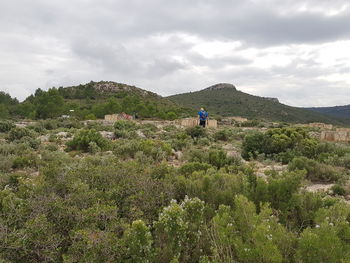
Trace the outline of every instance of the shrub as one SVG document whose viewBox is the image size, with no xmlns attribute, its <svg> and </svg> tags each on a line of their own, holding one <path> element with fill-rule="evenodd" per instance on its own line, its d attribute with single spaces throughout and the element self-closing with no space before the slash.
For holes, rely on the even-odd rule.
<svg viewBox="0 0 350 263">
<path fill-rule="evenodd" d="M 119 120 L 115 122 L 114 126 L 115 130 L 115 134 L 117 138 L 134 138 L 137 136 L 135 131 L 137 127 L 136 123 L 132 121 L 124 120 Z"/>
<path fill-rule="evenodd" d="M 14 159 L 17 158 L 13 155 L 4 156 L 0 155 L 0 172 L 6 172 L 10 171 L 13 165 Z"/>
<path fill-rule="evenodd" d="M 283 156 L 283 152 L 302 152 L 311 156 L 314 156 L 316 152 L 317 141 L 308 137 L 305 130 L 297 128 L 276 128 L 267 130 L 266 133 L 254 132 L 245 136 L 242 146 L 242 157 L 246 159 L 252 158 L 256 158 L 260 154 L 264 154 L 267 156 L 280 158 L 285 161 L 289 160 L 288 156 Z"/>
<path fill-rule="evenodd" d="M 169 120 L 174 120 L 178 118 L 177 114 L 176 113 L 171 111 L 172 112 L 168 112 L 166 115 L 166 119 Z"/>
<path fill-rule="evenodd" d="M 69 150 L 80 150 L 85 152 L 89 151 L 91 147 L 91 143 L 95 143 L 96 145 L 97 146 L 103 150 L 107 149 L 108 145 L 108 140 L 102 137 L 102 135 L 98 132 L 95 130 L 91 129 L 89 130 L 82 130 L 77 133 L 71 141 L 67 142 L 68 151 Z"/>
<path fill-rule="evenodd" d="M 86 115 L 84 119 L 87 120 L 96 120 L 97 119 L 95 115 L 93 113 L 89 113 L 91 114 Z"/>
<path fill-rule="evenodd" d="M 118 155 L 122 156 L 126 158 L 135 158 L 137 152 L 141 152 L 145 155 L 151 157 L 155 161 L 161 161 L 167 158 L 171 153 L 171 149 L 170 145 L 161 141 L 148 139 L 144 140 L 130 140 L 132 141 L 124 140 L 116 141 L 114 145 L 114 153 Z"/>
<path fill-rule="evenodd" d="M 194 162 L 190 162 L 183 165 L 179 168 L 179 172 L 184 175 L 191 175 L 193 172 L 198 171 L 206 171 L 210 168 L 212 167 L 212 166 L 206 163 Z"/>
<path fill-rule="evenodd" d="M 20 128 L 16 127 L 11 129 L 8 135 L 8 138 L 10 141 L 19 140 L 24 137 L 34 137 L 34 135 L 32 131 L 26 128 Z"/>
<path fill-rule="evenodd" d="M 230 139 L 230 135 L 231 135 L 229 130 L 227 129 L 224 129 L 220 130 L 216 132 L 215 132 L 213 136 L 215 140 L 228 141 Z"/>
<path fill-rule="evenodd" d="M 247 134 L 244 138 L 244 140 L 242 144 L 242 157 L 247 160 L 251 158 L 255 158 L 261 153 L 265 151 L 265 137 L 263 133 L 261 132 L 252 132 L 254 133 Z"/>
<path fill-rule="evenodd" d="M 135 122 L 127 120 L 119 120 L 114 123 L 114 128 L 117 130 L 132 130 L 136 129 L 136 125 L 137 126 Z"/>
<path fill-rule="evenodd" d="M 261 123 L 257 120 L 249 120 L 247 121 L 246 121 L 240 124 L 241 127 L 256 127 Z"/>
<path fill-rule="evenodd" d="M 341 174 L 339 170 L 329 165 L 317 162 L 317 161 L 309 159 L 305 157 L 295 157 L 289 164 L 289 170 L 293 171 L 296 170 L 306 170 L 307 174 L 306 173 L 306 178 L 312 181 L 321 182 L 332 182 L 338 180 L 341 176 Z"/>
<path fill-rule="evenodd" d="M 196 139 L 200 137 L 206 136 L 206 130 L 202 128 L 204 127 L 198 126 L 194 126 L 196 127 L 191 127 L 186 129 L 186 133 L 190 136 L 191 136 L 192 139 Z"/>
<path fill-rule="evenodd" d="M 231 161 L 232 160 L 227 157 L 227 153 L 221 149 L 217 150 L 218 149 L 213 149 L 209 151 L 209 157 L 208 161 L 209 163 L 210 164 L 218 168 L 218 169 L 226 165 L 230 164 Z"/>
<path fill-rule="evenodd" d="M 7 132 L 11 130 L 11 129 L 15 127 L 15 126 L 12 122 L 8 121 L 0 121 L 0 132 Z"/>
<path fill-rule="evenodd" d="M 345 196 L 347 193 L 346 189 L 344 188 L 345 187 L 339 184 L 334 184 L 336 185 L 332 186 L 331 191 L 332 189 L 333 194 L 343 196 Z"/>
<path fill-rule="evenodd" d="M 16 157 L 16 159 L 14 159 L 13 163 L 12 168 L 16 169 L 17 168 L 22 168 L 27 167 L 31 165 L 31 159 L 30 161 L 28 157 L 23 156 L 21 157 Z"/>
</svg>

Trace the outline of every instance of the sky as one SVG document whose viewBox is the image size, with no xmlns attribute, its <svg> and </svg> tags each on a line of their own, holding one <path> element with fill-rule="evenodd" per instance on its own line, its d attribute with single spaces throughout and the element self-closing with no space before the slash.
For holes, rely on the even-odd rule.
<svg viewBox="0 0 350 263">
<path fill-rule="evenodd" d="M 278 98 L 282 103 L 300 107 L 346 105 L 350 103 L 350 1 L 344 0 L 138 0 L 0 0 L 0 89 L 21 100 L 33 93 L 38 88 L 45 89 L 103 80 L 114 81 L 137 86 L 164 96 L 203 89 L 217 83 L 232 83 L 240 90 L 254 95 Z"/>
</svg>

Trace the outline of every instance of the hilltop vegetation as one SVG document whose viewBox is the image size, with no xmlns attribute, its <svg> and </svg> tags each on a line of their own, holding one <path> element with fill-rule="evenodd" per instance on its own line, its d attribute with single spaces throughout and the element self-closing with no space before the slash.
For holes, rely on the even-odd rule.
<svg viewBox="0 0 350 263">
<path fill-rule="evenodd" d="M 247 94 L 237 90 L 232 84 L 217 84 L 204 90 L 176 95 L 167 97 L 168 99 L 183 106 L 198 109 L 201 107 L 205 107 L 210 113 L 223 116 L 238 116 L 245 117 L 249 119 L 262 119 L 270 121 L 284 121 L 294 123 L 320 122 L 338 124 L 350 123 L 345 120 L 341 120 L 304 109 L 289 106 L 279 103 L 277 99 L 260 97 Z"/>
<path fill-rule="evenodd" d="M 47 91 L 37 89 L 35 93 L 27 98 L 23 103 L 19 103 L 11 98 L 8 94 L 1 94 L 0 98 L 1 112 L 2 118 L 18 118 L 41 119 L 55 118 L 64 115 L 69 115 L 80 120 L 102 118 L 107 114 L 119 113 L 124 112 L 131 115 L 136 115 L 141 118 L 149 118 L 172 119 L 182 116 L 187 116 L 191 111 L 155 94 L 129 85 L 112 82 L 90 82 L 88 84 L 64 88 L 52 88 Z"/>
<path fill-rule="evenodd" d="M 326 115 L 337 118 L 341 118 L 346 119 L 349 123 L 350 121 L 350 105 L 346 105 L 344 106 L 326 107 L 319 107 L 307 108 L 307 109 Z"/>
<path fill-rule="evenodd" d="M 0 121 L 0 262 L 65 262 L 196 262 L 205 263 L 228 262 L 262 263 L 307 262 L 350 262 L 350 207 L 343 198 L 350 194 L 349 178 L 350 148 L 348 144 L 324 143 L 310 136 L 310 130 L 292 127 L 272 128 L 265 131 L 255 127 L 246 129 L 230 126 L 217 129 L 187 128 L 176 127 L 169 122 L 141 122 L 119 121 L 112 126 L 105 126 L 98 122 L 90 122 L 86 125 L 75 120 L 42 120 L 25 127 L 18 127 L 10 121 Z M 322 182 L 333 183 L 332 191 L 316 193 L 305 190 L 307 185 Z M 259 170 L 262 165 L 265 170 L 263 176 Z"/>
</svg>

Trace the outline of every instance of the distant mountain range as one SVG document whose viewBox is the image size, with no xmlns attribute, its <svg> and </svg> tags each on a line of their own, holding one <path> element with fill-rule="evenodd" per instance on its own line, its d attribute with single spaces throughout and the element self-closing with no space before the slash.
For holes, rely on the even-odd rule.
<svg viewBox="0 0 350 263">
<path fill-rule="evenodd" d="M 73 112 L 78 119 L 103 118 L 105 114 L 124 112 L 131 114 L 138 114 L 139 117 L 169 119 L 190 116 L 196 116 L 196 112 L 202 107 L 206 108 L 212 116 L 239 116 L 251 119 L 260 119 L 268 121 L 298 123 L 321 122 L 342 125 L 350 125 L 350 105 L 346 106 L 319 108 L 300 108 L 288 106 L 279 102 L 277 98 L 270 98 L 255 96 L 237 90 L 234 85 L 225 83 L 217 84 L 196 92 L 192 92 L 165 97 L 160 96 L 155 93 L 125 84 L 108 81 L 92 82 L 78 86 L 54 88 L 45 91 L 38 89 L 21 104 L 7 94 L 0 92 L 0 118 L 26 118 L 33 119 L 52 118 Z"/>
<path fill-rule="evenodd" d="M 249 119 L 264 119 L 270 121 L 282 121 L 296 123 L 323 122 L 341 125 L 350 124 L 350 120 L 332 116 L 326 115 L 316 111 L 302 108 L 288 106 L 281 103 L 275 98 L 266 98 L 252 95 L 239 91 L 233 84 L 221 83 L 199 91 L 169 96 L 168 99 L 178 104 L 188 107 L 198 109 L 202 107 L 206 108 L 211 114 L 225 116 L 238 116 L 245 117 Z"/>
<path fill-rule="evenodd" d="M 332 117 L 345 119 L 346 121 L 350 123 L 350 105 L 347 105 L 343 106 L 325 107 L 320 107 L 306 108 L 306 109 L 323 114 L 327 115 Z"/>
</svg>

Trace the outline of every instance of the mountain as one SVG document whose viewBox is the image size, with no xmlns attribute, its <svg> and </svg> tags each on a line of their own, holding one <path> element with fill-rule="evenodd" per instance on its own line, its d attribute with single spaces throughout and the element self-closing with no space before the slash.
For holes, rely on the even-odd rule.
<svg viewBox="0 0 350 263">
<path fill-rule="evenodd" d="M 77 117 L 79 119 L 86 119 L 103 118 L 105 114 L 110 114 L 124 112 L 128 114 L 136 114 L 140 117 L 145 118 L 150 118 L 173 119 L 178 117 L 187 116 L 194 113 L 194 111 L 185 107 L 180 106 L 175 103 L 152 92 L 125 84 L 108 81 L 92 82 L 76 86 L 54 88 L 44 91 L 40 89 L 36 90 L 34 94 L 30 96 L 13 111 L 13 115 L 23 118 L 45 119 L 58 117 L 62 115 L 69 115 Z"/>
<path fill-rule="evenodd" d="M 167 97 L 170 100 L 183 106 L 198 109 L 202 107 L 206 108 L 209 113 L 224 116 L 239 116 L 251 119 L 264 119 L 270 121 L 282 121 L 296 123 L 321 122 L 343 125 L 344 124 L 350 124 L 350 122 L 332 117 L 316 112 L 301 108 L 293 107 L 279 103 L 278 99 L 255 96 L 237 90 L 234 85 L 225 83 L 220 83 L 199 91 L 175 95 Z"/>
<path fill-rule="evenodd" d="M 337 118 L 341 118 L 346 119 L 349 123 L 350 121 L 350 105 L 346 105 L 344 106 L 325 107 L 320 107 L 306 108 L 309 110 Z"/>
</svg>

